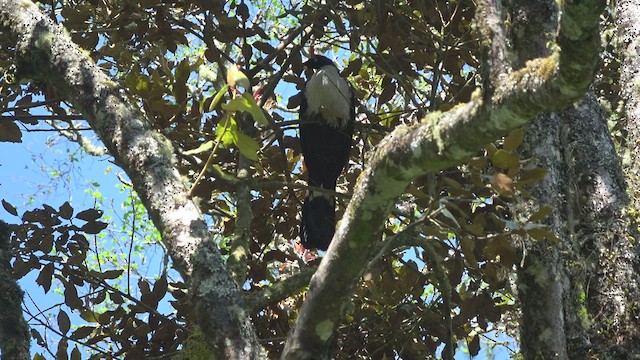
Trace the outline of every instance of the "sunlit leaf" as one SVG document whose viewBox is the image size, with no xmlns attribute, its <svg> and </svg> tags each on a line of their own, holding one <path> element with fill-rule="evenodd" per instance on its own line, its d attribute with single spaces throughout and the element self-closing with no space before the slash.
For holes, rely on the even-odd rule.
<svg viewBox="0 0 640 360">
<path fill-rule="evenodd" d="M 198 148 L 190 150 L 184 152 L 184 154 L 189 155 L 194 155 L 210 151 L 214 146 L 214 142 L 210 140 L 201 144 Z"/>
<path fill-rule="evenodd" d="M 237 133 L 236 145 L 242 154 L 247 158 L 251 160 L 256 161 L 258 157 L 257 158 L 257 153 L 259 149 L 259 145 L 257 141 L 250 137 L 246 135 L 241 133 Z"/>
<path fill-rule="evenodd" d="M 208 111 L 212 111 L 215 109 L 229 89 L 229 85 L 225 85 L 224 87 L 217 92 L 210 104 L 209 107 Z"/>
<path fill-rule="evenodd" d="M 227 111 L 236 111 L 249 112 L 252 116 L 255 121 L 262 125 L 268 125 L 268 122 L 263 112 L 262 108 L 258 105 L 256 101 L 251 94 L 246 93 L 241 96 L 239 96 L 227 103 L 222 105 L 222 108 Z"/>
</svg>

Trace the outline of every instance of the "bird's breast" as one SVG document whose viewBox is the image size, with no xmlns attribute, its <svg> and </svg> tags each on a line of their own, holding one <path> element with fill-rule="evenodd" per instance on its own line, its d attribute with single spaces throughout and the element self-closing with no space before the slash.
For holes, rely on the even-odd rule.
<svg viewBox="0 0 640 360">
<path fill-rule="evenodd" d="M 339 74 L 336 69 L 328 69 L 324 68 L 319 70 L 311 77 L 306 86 L 305 93 L 307 104 L 307 110 L 309 115 L 318 114 L 331 126 L 337 128 L 341 128 L 345 127 L 351 115 L 351 100 L 352 96 L 350 88 L 348 84 Z"/>
</svg>

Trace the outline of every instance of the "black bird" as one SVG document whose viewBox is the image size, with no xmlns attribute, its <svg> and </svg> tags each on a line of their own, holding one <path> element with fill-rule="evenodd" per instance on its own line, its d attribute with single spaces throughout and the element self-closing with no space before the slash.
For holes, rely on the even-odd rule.
<svg viewBox="0 0 640 360">
<path fill-rule="evenodd" d="M 316 72 L 308 79 L 302 92 L 302 99 L 299 112 L 300 122 L 300 135 L 301 147 L 308 176 L 308 185 L 325 189 L 335 191 L 337 179 L 348 162 L 355 119 L 355 99 L 349 83 L 342 77 L 334 63 L 326 57 L 312 54 L 311 58 L 303 64 Z M 335 197 L 327 193 L 316 191 L 309 191 L 306 195 L 302 211 L 302 220 L 300 234 L 302 245 L 308 249 L 317 248 L 325 251 L 331 242 L 335 229 L 336 220 L 335 209 Z"/>
</svg>

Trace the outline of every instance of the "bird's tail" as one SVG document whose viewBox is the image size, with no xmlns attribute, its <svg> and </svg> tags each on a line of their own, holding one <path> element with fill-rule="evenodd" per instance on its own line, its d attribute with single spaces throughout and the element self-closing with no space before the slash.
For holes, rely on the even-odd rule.
<svg viewBox="0 0 640 360">
<path fill-rule="evenodd" d="M 302 218 L 300 235 L 302 244 L 305 248 L 310 249 L 316 248 L 322 250 L 327 250 L 334 233 L 336 220 L 335 209 L 335 201 L 332 195 L 314 193 L 313 191 L 308 193 L 305 199 L 302 211 Z"/>
</svg>

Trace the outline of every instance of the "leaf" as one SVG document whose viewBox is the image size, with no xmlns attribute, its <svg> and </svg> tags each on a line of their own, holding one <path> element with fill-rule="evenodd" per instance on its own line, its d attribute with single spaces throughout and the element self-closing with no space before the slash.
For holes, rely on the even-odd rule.
<svg viewBox="0 0 640 360">
<path fill-rule="evenodd" d="M 518 129 L 514 130 L 504 139 L 503 148 L 506 151 L 511 152 L 515 152 L 521 143 L 524 137 L 524 131 L 522 127 Z"/>
<path fill-rule="evenodd" d="M 15 207 L 8 202 L 3 199 L 2 202 L 2 204 L 5 210 L 12 215 L 17 216 L 17 211 Z"/>
<path fill-rule="evenodd" d="M 229 88 L 229 85 L 225 85 L 224 87 L 217 92 L 212 101 L 209 107 L 209 112 L 213 111 L 217 106 L 218 104 L 227 92 Z"/>
<path fill-rule="evenodd" d="M 78 348 L 76 347 L 75 346 L 71 353 L 71 360 L 81 360 L 81 354 Z"/>
<path fill-rule="evenodd" d="M 214 164 L 213 166 L 212 164 L 212 169 L 216 171 L 218 176 L 227 181 L 234 182 L 234 183 L 238 181 L 238 179 L 236 177 L 225 172 L 223 170 L 218 164 Z"/>
<path fill-rule="evenodd" d="M 544 218 L 549 215 L 553 212 L 553 208 L 549 206 L 544 206 L 539 209 L 539 210 L 529 217 L 528 221 L 531 222 L 536 222 Z"/>
<path fill-rule="evenodd" d="M 232 64 L 227 67 L 227 85 L 233 88 L 241 87 L 245 89 L 245 91 L 249 91 L 251 86 L 250 87 L 250 82 L 246 75 L 241 71 L 239 66 L 235 64 Z"/>
<path fill-rule="evenodd" d="M 68 359 L 68 353 L 67 355 L 68 346 L 68 342 L 64 337 L 62 341 L 61 339 L 58 343 L 56 354 L 56 360 L 64 360 Z"/>
<path fill-rule="evenodd" d="M 80 317 L 86 321 L 89 322 L 93 323 L 97 323 L 100 316 L 100 314 L 93 311 L 87 310 L 82 310 L 80 313 Z"/>
<path fill-rule="evenodd" d="M 216 137 L 217 141 L 222 142 L 226 147 L 235 143 L 235 133 L 237 133 L 237 126 L 235 121 L 233 118 L 229 118 L 229 121 L 222 125 L 217 127 L 216 132 Z"/>
<path fill-rule="evenodd" d="M 83 304 L 81 300 L 78 296 L 77 291 L 74 285 L 69 282 L 65 282 L 64 285 L 65 289 L 64 291 L 65 303 L 72 309 L 81 309 Z"/>
<path fill-rule="evenodd" d="M 201 144 L 198 148 L 190 150 L 184 152 L 184 154 L 189 155 L 193 155 L 203 153 L 211 150 L 214 146 L 214 142 L 210 140 Z"/>
<path fill-rule="evenodd" d="M 512 195 L 514 192 L 513 181 L 510 177 L 503 173 L 496 173 L 491 180 L 491 184 L 496 191 L 501 195 Z"/>
<path fill-rule="evenodd" d="M 395 94 L 396 92 L 396 84 L 393 82 L 391 77 L 386 76 L 383 81 L 382 84 L 383 90 L 381 94 L 378 99 L 378 104 L 379 106 L 391 100 Z"/>
<path fill-rule="evenodd" d="M 269 124 L 265 116 L 261 107 L 257 103 L 251 94 L 245 93 L 241 96 L 237 97 L 233 99 L 227 103 L 222 105 L 222 108 L 227 111 L 236 111 L 249 112 L 252 116 L 255 121 L 262 125 L 267 125 Z"/>
<path fill-rule="evenodd" d="M 48 293 L 50 289 L 52 281 L 54 271 L 54 267 L 53 263 L 48 263 L 42 267 L 36 280 L 36 283 L 42 286 L 45 292 Z"/>
<path fill-rule="evenodd" d="M 88 221 L 93 221 L 101 217 L 103 213 L 101 210 L 93 209 L 88 209 L 83 211 L 82 211 L 76 215 L 76 218 L 81 220 Z"/>
<path fill-rule="evenodd" d="M 80 228 L 80 230 L 88 234 L 98 234 L 108 226 L 108 223 L 103 222 L 99 221 L 92 221 L 88 222 Z"/>
<path fill-rule="evenodd" d="M 31 328 L 30 331 L 31 337 L 36 340 L 37 344 L 41 346 L 45 346 L 46 343 L 45 342 L 41 334 L 35 329 Z"/>
<path fill-rule="evenodd" d="M 7 121 L 0 121 L 0 142 L 7 142 L 20 143 L 22 134 L 19 127 L 15 122 Z"/>
<path fill-rule="evenodd" d="M 538 182 L 543 179 L 548 172 L 548 170 L 543 168 L 534 168 L 525 171 L 521 174 L 519 180 L 518 178 L 517 185 L 519 186 L 532 184 Z"/>
<path fill-rule="evenodd" d="M 241 133 L 237 133 L 236 142 L 236 144 L 240 152 L 247 158 L 255 162 L 258 158 L 257 153 L 259 149 L 259 145 L 256 140 L 246 135 Z"/>
<path fill-rule="evenodd" d="M 70 338 L 76 340 L 84 338 L 90 335 L 95 329 L 94 327 L 86 326 L 81 326 L 73 332 L 70 336 Z"/>
<path fill-rule="evenodd" d="M 59 330 L 64 334 L 65 334 L 69 331 L 70 327 L 70 321 L 69 317 L 65 311 L 61 310 L 60 309 L 57 319 Z"/>
<path fill-rule="evenodd" d="M 266 54 L 269 54 L 275 51 L 275 48 L 270 44 L 266 42 L 263 42 L 257 41 L 253 43 L 252 46 Z"/>
<path fill-rule="evenodd" d="M 518 164 L 519 158 L 518 154 L 509 152 L 502 149 L 498 149 L 492 157 L 492 161 L 494 165 L 503 169 L 507 169 Z"/>
<path fill-rule="evenodd" d="M 68 201 L 61 205 L 58 211 L 58 215 L 64 219 L 69 220 L 70 220 L 73 215 L 73 208 Z"/>
<path fill-rule="evenodd" d="M 468 236 L 462 237 L 460 242 L 461 250 L 464 255 L 466 259 L 473 268 L 478 268 L 478 263 L 474 253 L 475 246 L 475 242 L 472 238 Z"/>
<path fill-rule="evenodd" d="M 538 229 L 531 229 L 526 231 L 527 234 L 531 237 L 536 240 L 560 241 L 560 239 L 555 236 L 555 234 L 549 231 L 537 228 Z"/>
</svg>

